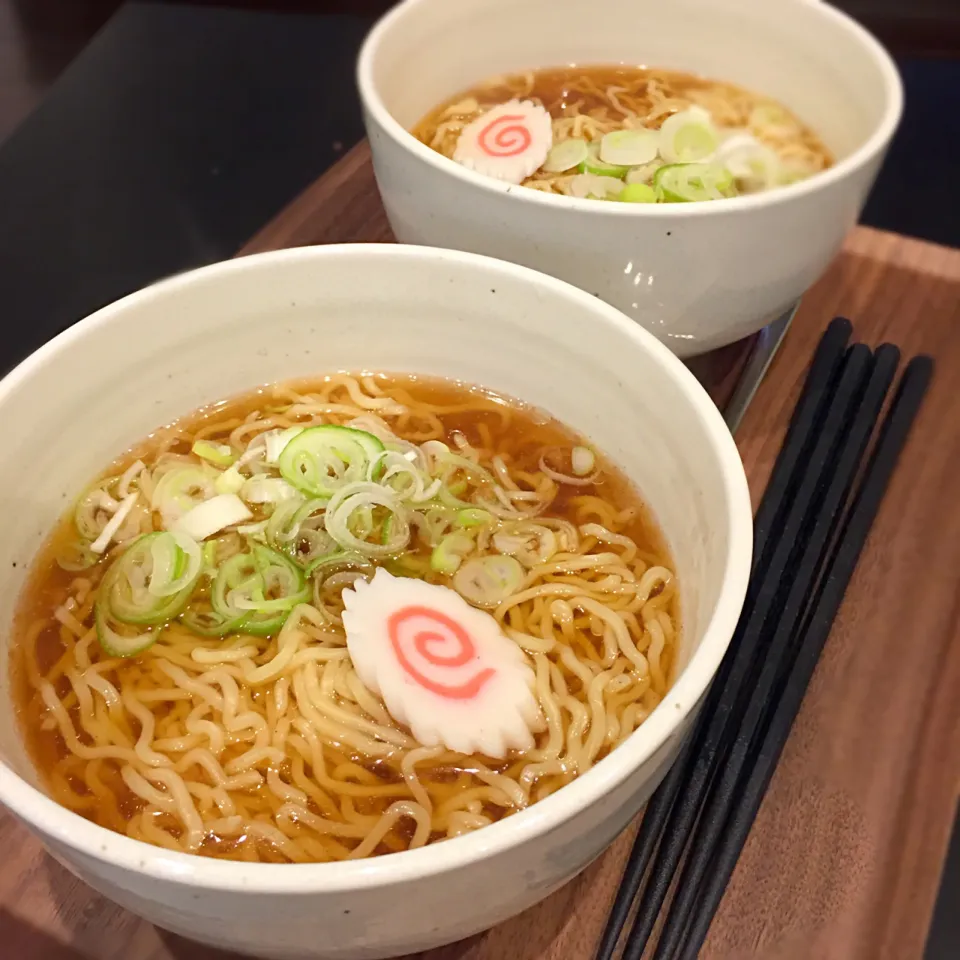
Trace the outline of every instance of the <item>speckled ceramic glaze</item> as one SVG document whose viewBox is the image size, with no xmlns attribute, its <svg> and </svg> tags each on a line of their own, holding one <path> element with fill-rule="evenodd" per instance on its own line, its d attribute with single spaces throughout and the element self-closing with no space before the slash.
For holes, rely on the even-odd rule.
<svg viewBox="0 0 960 960">
<path fill-rule="evenodd" d="M 878 43 L 851 19 L 817 0 L 606 0 L 602 5 L 574 0 L 404 0 L 373 29 L 360 55 L 358 78 L 377 179 L 391 226 L 400 241 L 479 252 L 530 266 L 566 280 L 618 307 L 682 356 L 706 351 L 750 334 L 779 315 L 821 274 L 855 223 L 902 111 L 902 91 L 895 67 Z M 839 161 L 832 169 L 809 180 L 768 193 L 719 202 L 653 205 L 608 203 L 552 196 L 481 176 L 432 151 L 407 132 L 426 113 L 452 95 L 489 76 L 569 63 L 596 64 L 625 63 L 669 67 L 727 80 L 780 100 L 817 131 Z"/>
<path fill-rule="evenodd" d="M 15 724 L 4 655 L 0 699 L 0 799 L 73 872 L 116 902 L 179 934 L 260 957 L 347 960 L 411 953 L 473 934 L 530 906 L 576 874 L 614 839 L 660 781 L 729 642 L 743 599 L 750 564 L 751 516 L 747 485 L 735 446 L 711 400 L 683 365 L 649 334 L 597 299 L 554 279 L 487 258 L 430 248 L 353 245 L 299 249 L 239 259 L 176 277 L 105 308 L 57 337 L 0 382 L 0 490 L 8 509 L 0 545 L 0 613 L 9 647 L 13 611 L 29 562 L 66 506 L 113 457 L 156 427 L 206 403 L 272 381 L 342 370 L 417 372 L 479 383 L 542 407 L 594 441 L 635 479 L 668 537 L 678 571 L 683 607 L 682 671 L 666 698 L 633 736 L 577 781 L 515 816 L 466 836 L 408 852 L 363 861 L 307 865 L 233 863 L 169 852 L 103 829 L 58 806 L 39 788 Z"/>
</svg>

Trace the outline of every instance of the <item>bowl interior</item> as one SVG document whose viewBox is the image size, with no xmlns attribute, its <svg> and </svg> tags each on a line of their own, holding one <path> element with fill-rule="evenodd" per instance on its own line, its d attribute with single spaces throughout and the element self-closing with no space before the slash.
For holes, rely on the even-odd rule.
<svg viewBox="0 0 960 960">
<path fill-rule="evenodd" d="M 406 130 L 445 99 L 478 82 L 498 74 L 566 64 L 643 64 L 687 71 L 730 81 L 779 100 L 813 128 L 839 160 L 858 149 L 878 127 L 890 100 L 890 79 L 872 41 L 848 20 L 815 0 L 608 0 L 601 6 L 568 0 L 407 0 L 380 24 L 361 57 L 361 76 L 368 60 L 374 89 L 390 115 Z"/>
<path fill-rule="evenodd" d="M 749 509 L 742 471 L 719 415 L 692 377 L 651 337 L 590 296 L 525 270 L 468 255 L 414 248 L 350 246 L 294 250 L 228 262 L 167 281 L 117 303 L 71 329 L 29 359 L 0 384 L 0 476 L 8 517 L 0 544 L 0 615 L 4 624 L 0 698 L 0 753 L 21 776 L 35 782 L 14 722 L 7 667 L 12 615 L 28 566 L 52 526 L 92 478 L 118 454 L 158 426 L 211 401 L 273 381 L 340 370 L 418 372 L 479 383 L 541 407 L 587 436 L 633 477 L 666 534 L 678 568 L 684 609 L 683 664 L 693 655 L 723 594 L 732 590 L 737 605 L 749 552 Z M 722 652 L 727 635 L 712 644 Z"/>
</svg>

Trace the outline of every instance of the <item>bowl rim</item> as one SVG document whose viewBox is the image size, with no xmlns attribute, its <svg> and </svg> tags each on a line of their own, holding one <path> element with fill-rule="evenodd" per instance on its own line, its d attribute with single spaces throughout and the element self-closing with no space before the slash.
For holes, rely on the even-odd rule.
<svg viewBox="0 0 960 960">
<path fill-rule="evenodd" d="M 475 172 L 434 151 L 416 138 L 392 116 L 379 94 L 373 73 L 379 47 L 393 26 L 419 5 L 434 0 L 402 0 L 376 22 L 361 46 L 356 69 L 356 79 L 362 103 L 367 113 L 394 142 L 441 174 L 494 195 L 510 195 L 533 204 L 558 211 L 567 210 L 594 216 L 677 218 L 718 216 L 788 203 L 829 187 L 860 169 L 885 148 L 900 123 L 904 101 L 902 80 L 891 56 L 875 37 L 850 16 L 820 0 L 776 0 L 814 9 L 828 24 L 853 36 L 872 57 L 882 76 L 886 103 L 883 116 L 869 137 L 857 149 L 834 165 L 803 180 L 765 192 L 726 199 L 721 203 L 655 204 L 607 203 L 526 189 Z M 370 137 L 369 120 L 365 117 L 365 126 Z"/>
<path fill-rule="evenodd" d="M 152 284 L 94 312 L 44 344 L 0 380 L 0 403 L 52 359 L 64 353 L 94 329 L 134 323 L 140 307 L 210 280 L 228 283 L 233 275 L 291 262 L 348 259 L 368 260 L 373 270 L 380 260 L 439 261 L 472 271 L 483 271 L 536 286 L 571 301 L 595 322 L 605 324 L 620 332 L 638 354 L 645 354 L 671 376 L 702 423 L 720 469 L 718 480 L 723 488 L 729 540 L 719 598 L 698 647 L 660 705 L 633 734 L 593 768 L 560 790 L 522 811 L 475 832 L 421 848 L 364 860 L 298 864 L 252 864 L 166 850 L 104 828 L 65 808 L 24 779 L 0 757 L 0 800 L 18 817 L 55 842 L 92 859 L 156 879 L 204 889 L 254 893 L 259 891 L 292 893 L 343 892 L 388 886 L 461 868 L 542 835 L 580 813 L 617 786 L 668 742 L 704 695 L 732 638 L 746 591 L 752 557 L 752 510 L 746 477 L 735 442 L 714 402 L 686 366 L 652 335 L 611 306 L 565 282 L 524 267 L 475 254 L 430 247 L 384 244 L 340 244 L 273 251 L 211 264 Z"/>
</svg>

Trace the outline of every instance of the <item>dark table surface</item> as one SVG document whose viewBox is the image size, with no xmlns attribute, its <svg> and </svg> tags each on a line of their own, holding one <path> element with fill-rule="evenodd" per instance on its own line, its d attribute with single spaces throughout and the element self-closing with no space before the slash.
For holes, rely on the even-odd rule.
<svg viewBox="0 0 960 960">
<path fill-rule="evenodd" d="M 54 86 L 52 92 L 0 148 L 0 302 L 3 306 L 0 368 L 7 369 L 54 334 L 97 307 L 165 275 L 232 255 L 253 233 L 363 135 L 352 71 L 356 50 L 371 21 L 369 17 L 257 12 L 134 2 L 123 7 Z M 906 117 L 862 218 L 867 224 L 960 247 L 960 61 L 907 60 L 900 63 L 907 91 Z M 928 960 L 960 957 L 960 829 L 953 842 L 927 952 Z"/>
</svg>

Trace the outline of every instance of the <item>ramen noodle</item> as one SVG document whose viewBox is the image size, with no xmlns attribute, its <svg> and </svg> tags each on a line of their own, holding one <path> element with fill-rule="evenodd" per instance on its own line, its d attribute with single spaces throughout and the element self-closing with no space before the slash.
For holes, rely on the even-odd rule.
<svg viewBox="0 0 960 960">
<path fill-rule="evenodd" d="M 472 832 L 537 802 L 583 774 L 632 734 L 664 697 L 674 667 L 680 629 L 676 580 L 662 538 L 629 480 L 583 439 L 544 414 L 476 388 L 423 378 L 337 375 L 264 389 L 211 407 L 154 433 L 88 487 L 37 559 L 19 608 L 12 654 L 22 729 L 46 787 L 60 804 L 105 827 L 172 850 L 247 861 L 314 863 L 398 852 Z"/>
</svg>

